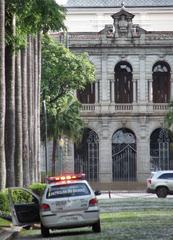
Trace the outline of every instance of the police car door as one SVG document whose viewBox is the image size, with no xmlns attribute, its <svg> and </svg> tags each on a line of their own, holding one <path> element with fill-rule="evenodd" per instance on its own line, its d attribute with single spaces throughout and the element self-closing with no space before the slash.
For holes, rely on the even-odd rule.
<svg viewBox="0 0 173 240">
<path fill-rule="evenodd" d="M 39 203 L 40 201 L 38 196 L 32 192 L 25 188 L 15 187 L 11 187 L 13 188 L 8 188 L 8 194 L 10 206 L 11 211 L 12 219 L 13 224 L 18 226 L 27 225 L 31 225 L 35 223 L 39 223 L 40 222 L 39 209 Z"/>
</svg>

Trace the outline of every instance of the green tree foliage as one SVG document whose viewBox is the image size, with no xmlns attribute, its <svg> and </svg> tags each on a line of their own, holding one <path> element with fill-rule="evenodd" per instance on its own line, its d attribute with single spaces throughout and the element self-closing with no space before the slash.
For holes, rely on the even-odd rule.
<svg viewBox="0 0 173 240">
<path fill-rule="evenodd" d="M 52 175 L 56 174 L 55 173 L 55 166 L 57 147 L 57 141 L 61 139 L 62 136 L 65 136 L 71 139 L 76 142 L 80 140 L 83 132 L 84 124 L 81 118 L 80 113 L 80 105 L 78 101 L 75 96 L 70 94 L 66 94 L 65 96 L 60 98 L 56 105 L 56 110 L 52 111 L 51 107 L 48 110 L 48 137 L 53 139 L 52 160 Z M 54 102 L 54 106 L 55 108 L 55 104 Z"/>
<path fill-rule="evenodd" d="M 41 87 L 42 99 L 46 100 L 48 121 L 48 137 L 53 139 L 52 162 L 52 175 L 56 174 L 55 173 L 55 163 L 57 147 L 57 140 L 61 138 L 61 136 L 66 136 L 71 139 L 75 141 L 80 140 L 84 126 L 83 122 L 80 115 L 80 104 L 74 95 L 74 91 L 80 89 L 84 89 L 85 86 L 95 80 L 95 70 L 93 64 L 89 60 L 87 54 L 83 53 L 83 54 L 76 55 L 52 38 L 45 36 L 43 40 L 42 47 L 42 78 Z"/>
<path fill-rule="evenodd" d="M 74 140 L 79 140 L 81 136 L 83 130 L 84 124 L 81 118 L 80 113 L 80 104 L 74 95 L 70 94 L 66 94 L 65 96 L 60 98 L 56 105 L 54 103 L 54 109 L 50 108 L 48 110 L 48 137 L 51 138 L 57 139 L 64 135 L 65 135 Z"/>
<path fill-rule="evenodd" d="M 47 33 L 50 30 L 54 31 L 58 31 L 61 29 L 66 29 L 64 23 L 66 11 L 63 7 L 58 5 L 54 0 L 26 0 L 28 1 L 20 0 L 6 0 L 6 26 L 11 26 L 11 17 L 15 15 L 16 19 L 16 30 L 15 35 L 11 35 L 11 29 L 6 27 L 6 41 L 7 45 L 12 44 L 16 48 L 23 47 L 26 43 L 26 37 L 30 34 L 35 34 L 39 32 Z"/>
<path fill-rule="evenodd" d="M 173 122 L 173 102 L 171 102 L 169 106 L 169 110 L 165 117 L 165 124 L 167 128 L 168 126 L 168 128 L 172 126 Z"/>
<path fill-rule="evenodd" d="M 6 58 L 5 69 L 6 93 L 6 110 L 5 117 L 6 121 L 5 132 L 5 144 L 7 179 L 7 186 L 14 186 L 14 177 L 22 182 L 22 176 L 24 176 L 24 184 L 28 185 L 29 179 L 27 172 L 31 175 L 31 182 L 37 179 L 37 171 L 39 164 L 39 116 L 39 102 L 40 80 L 40 68 L 41 59 L 39 39 L 40 32 L 45 33 L 52 29 L 58 31 L 61 29 L 65 29 L 64 21 L 66 12 L 64 8 L 56 4 L 55 0 L 5 0 L 5 29 L 6 33 L 5 35 L 6 39 L 5 60 Z M 17 95 L 22 92 L 22 85 L 24 82 L 22 78 L 16 77 L 15 67 L 15 55 L 19 56 L 19 50 L 25 48 L 26 60 L 26 64 L 17 63 L 20 71 L 25 72 L 27 79 L 25 79 L 27 90 L 24 99 L 28 98 L 26 103 L 30 108 L 28 112 L 29 124 L 24 124 L 23 119 L 24 111 L 20 112 L 20 118 L 16 118 L 18 106 L 16 106 L 24 102 L 22 98 L 18 101 L 14 99 L 19 99 Z M 28 141 L 23 141 L 23 139 L 19 139 L 23 147 L 19 149 L 20 153 L 17 159 L 13 153 L 17 152 L 19 146 L 16 142 L 16 136 L 20 134 L 21 137 L 29 125 L 28 134 L 25 139 L 29 137 Z M 23 167 L 23 174 L 18 175 L 19 171 L 15 168 L 19 165 Z M 16 128 L 20 120 L 22 123 L 23 130 L 21 127 Z M 31 162 L 29 170 L 28 168 L 28 161 Z M 16 90 L 17 86 L 21 86 L 21 89 Z M 22 162 L 27 163 L 22 166 Z M 14 164 L 14 159 L 16 160 L 16 164 Z M 17 73 L 21 76 L 21 72 Z M 29 142 L 29 146 L 25 145 Z M 32 122 L 32 128 L 31 125 L 31 120 Z M 28 155 L 30 159 L 28 160 Z"/>
<path fill-rule="evenodd" d="M 41 89 L 42 93 L 42 97 L 46 99 L 47 104 L 53 104 L 57 102 L 60 98 L 69 92 L 73 90 L 82 89 L 89 83 L 95 81 L 95 72 L 93 64 L 89 60 L 87 54 L 84 53 L 79 55 L 76 55 L 52 38 L 47 36 L 43 38 L 42 49 L 42 84 Z"/>
</svg>

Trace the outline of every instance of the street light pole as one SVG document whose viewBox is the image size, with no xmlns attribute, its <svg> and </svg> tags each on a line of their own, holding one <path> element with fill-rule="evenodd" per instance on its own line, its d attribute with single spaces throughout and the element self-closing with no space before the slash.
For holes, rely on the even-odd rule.
<svg viewBox="0 0 173 240">
<path fill-rule="evenodd" d="M 44 133 L 45 137 L 44 141 L 45 151 L 45 171 L 46 177 L 47 179 L 48 171 L 48 164 L 47 149 L 47 118 L 46 103 L 44 99 L 43 101 L 43 106 L 44 120 Z"/>
<path fill-rule="evenodd" d="M 64 139 L 62 138 L 61 137 L 59 141 L 60 151 L 60 175 L 62 175 L 63 171 L 63 153 Z"/>
</svg>

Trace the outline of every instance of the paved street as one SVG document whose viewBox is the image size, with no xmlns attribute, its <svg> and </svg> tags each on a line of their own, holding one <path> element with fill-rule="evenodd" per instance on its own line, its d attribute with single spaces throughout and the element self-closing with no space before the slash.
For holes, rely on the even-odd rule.
<svg viewBox="0 0 173 240">
<path fill-rule="evenodd" d="M 135 192 L 129 191 L 111 191 L 113 192 L 108 193 L 110 192 L 106 192 L 102 193 L 99 197 L 98 195 L 98 199 L 106 199 L 110 198 L 114 199 L 119 198 L 136 198 L 134 197 L 141 198 L 156 198 L 158 197 L 154 194 L 150 194 L 145 192 L 141 192 L 135 191 L 137 192 L 133 191 Z M 168 198 L 173 198 L 173 196 L 169 195 L 169 196 L 166 197 Z"/>
</svg>

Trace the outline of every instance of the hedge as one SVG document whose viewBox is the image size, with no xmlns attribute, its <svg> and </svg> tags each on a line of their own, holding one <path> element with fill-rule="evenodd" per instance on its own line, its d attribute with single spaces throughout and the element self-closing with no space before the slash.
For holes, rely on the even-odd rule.
<svg viewBox="0 0 173 240">
<path fill-rule="evenodd" d="M 31 197 L 27 192 L 16 189 L 12 191 L 12 196 L 15 203 L 21 203 L 19 202 L 25 203 L 29 201 L 32 201 L 32 199 Z M 10 211 L 9 201 L 8 196 L 8 189 L 3 190 L 5 191 L 0 191 L 0 211 L 1 213 L 5 212 L 9 213 Z M 46 186 L 46 184 L 40 183 L 33 183 L 27 188 L 39 196 L 41 196 L 43 193 Z"/>
</svg>

